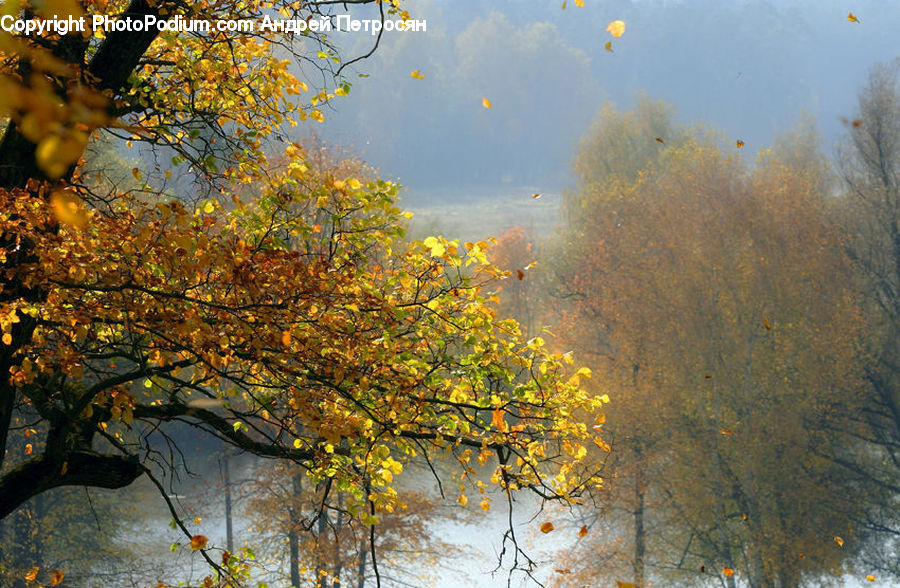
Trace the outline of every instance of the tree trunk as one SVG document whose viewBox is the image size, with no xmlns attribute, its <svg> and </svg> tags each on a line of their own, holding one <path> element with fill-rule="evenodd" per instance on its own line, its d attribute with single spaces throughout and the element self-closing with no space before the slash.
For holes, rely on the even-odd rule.
<svg viewBox="0 0 900 588">
<path fill-rule="evenodd" d="M 364 546 L 360 551 L 358 560 L 357 573 L 357 588 L 364 588 L 365 584 L 365 579 L 366 563 L 368 556 L 368 549 Z"/>
<path fill-rule="evenodd" d="M 300 574 L 299 543 L 298 528 L 300 524 L 300 515 L 299 508 L 302 489 L 302 479 L 299 473 L 292 478 L 292 483 L 294 495 L 294 503 L 290 510 L 289 546 L 290 554 L 290 573 L 292 586 L 296 588 L 300 588 Z"/>
<path fill-rule="evenodd" d="M 646 541 L 644 523 L 645 497 L 645 492 L 644 473 L 642 464 L 638 464 L 638 470 L 635 481 L 635 501 L 634 520 L 635 532 L 634 571 L 634 583 L 637 588 L 645 588 L 645 563 Z"/>
<path fill-rule="evenodd" d="M 234 553 L 233 540 L 233 526 L 232 505 L 231 486 L 229 464 L 228 456 L 226 455 L 222 459 L 225 502 L 226 534 L 226 548 L 229 553 Z"/>
</svg>

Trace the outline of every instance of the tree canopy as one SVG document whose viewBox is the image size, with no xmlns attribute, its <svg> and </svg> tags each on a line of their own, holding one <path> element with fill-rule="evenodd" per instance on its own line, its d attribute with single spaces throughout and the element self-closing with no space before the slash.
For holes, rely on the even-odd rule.
<svg viewBox="0 0 900 588">
<path fill-rule="evenodd" d="M 499 273 L 486 259 L 487 242 L 461 244 L 434 237 L 411 243 L 404 240 L 405 214 L 395 204 L 398 186 L 351 167 L 319 166 L 301 144 L 286 138 L 289 127 L 323 117 L 322 105 L 347 93 L 351 86 L 340 74 L 343 63 L 328 35 L 307 29 L 299 34 L 274 31 L 242 33 L 149 31 L 23 35 L 0 32 L 0 112 L 7 120 L 0 145 L 0 261 L 2 265 L 0 373 L 0 518 L 30 498 L 55 487 L 76 485 L 122 488 L 144 474 L 155 479 L 173 467 L 165 451 L 168 423 L 180 422 L 250 453 L 297 462 L 315 484 L 324 480 L 347 501 L 344 508 L 369 526 L 399 502 L 393 482 L 406 460 L 452 453 L 465 477 L 471 460 L 499 459 L 494 481 L 507 490 L 529 487 L 547 498 L 572 498 L 597 481 L 585 445 L 601 442 L 580 417 L 597 412 L 604 403 L 580 384 L 591 370 L 573 368 L 572 355 L 550 352 L 540 338 L 523 339 L 515 322 L 496 318 L 487 286 Z M 333 15 L 337 3 L 121 1 L 5 2 L 3 12 L 18 18 L 107 15 L 145 19 L 258 20 L 276 13 L 303 23 Z M 136 187 L 125 190 L 82 160 L 85 146 L 101 136 L 113 136 L 172 166 L 140 165 L 132 169 Z M 398 2 L 377 2 L 374 18 L 408 19 Z M 10 430 L 29 429 L 27 446 L 12 445 Z M 194 549 L 206 546 L 179 520 Z"/>
</svg>

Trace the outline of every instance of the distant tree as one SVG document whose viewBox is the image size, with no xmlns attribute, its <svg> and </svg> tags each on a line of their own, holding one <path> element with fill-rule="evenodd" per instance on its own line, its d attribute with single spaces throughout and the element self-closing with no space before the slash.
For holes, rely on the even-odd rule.
<svg viewBox="0 0 900 588">
<path fill-rule="evenodd" d="M 880 574 L 900 578 L 898 559 L 900 552 L 900 518 L 896 507 L 900 504 L 900 364 L 897 357 L 900 344 L 900 76 L 900 60 L 874 67 L 859 96 L 858 111 L 848 123 L 848 136 L 839 156 L 839 170 L 847 190 L 838 205 L 850 239 L 849 250 L 861 281 L 863 299 L 869 326 L 865 343 L 868 360 L 865 364 L 869 393 L 866 409 L 860 416 L 867 431 L 855 437 L 861 444 L 855 453 L 844 457 L 841 462 L 871 494 L 871 507 L 862 522 L 871 539 L 862 557 L 863 566 Z"/>
<path fill-rule="evenodd" d="M 645 102 L 629 114 L 606 110 L 586 140 L 575 162 L 581 187 L 564 202 L 568 223 L 554 252 L 557 287 L 567 345 L 599 364 L 602 375 L 595 383 L 614 397 L 607 411 L 606 438 L 612 448 L 612 469 L 596 499 L 618 525 L 601 522 L 606 533 L 590 533 L 581 541 L 598 546 L 596 559 L 579 550 L 565 564 L 572 569 L 559 583 L 582 583 L 599 574 L 645 586 L 654 575 L 668 582 L 720 582 L 732 587 L 743 581 L 754 587 L 820 585 L 860 544 L 851 538 L 862 503 L 852 480 L 828 456 L 840 455 L 844 439 L 832 426 L 860 413 L 859 338 L 864 330 L 861 309 L 854 303 L 852 274 L 839 233 L 826 216 L 827 204 L 813 171 L 784 164 L 774 153 L 764 155 L 752 171 L 702 138 L 670 123 L 663 106 Z M 666 127 L 674 145 L 655 140 Z M 798 151 L 791 161 L 816 160 Z M 836 535 L 847 542 L 842 550 L 834 542 Z"/>
</svg>

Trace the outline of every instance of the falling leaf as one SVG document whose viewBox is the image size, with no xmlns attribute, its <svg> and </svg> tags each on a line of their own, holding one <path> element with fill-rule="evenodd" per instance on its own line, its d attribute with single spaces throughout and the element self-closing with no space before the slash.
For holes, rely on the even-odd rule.
<svg viewBox="0 0 900 588">
<path fill-rule="evenodd" d="M 607 25 L 606 32 L 610 33 L 614 38 L 620 38 L 623 34 L 625 30 L 625 25 L 624 21 L 620 20 L 614 20 Z"/>
<path fill-rule="evenodd" d="M 563 569 L 555 569 L 555 572 L 558 573 L 563 574 L 567 574 L 571 573 L 571 570 L 567 568 Z"/>
<path fill-rule="evenodd" d="M 32 453 L 33 449 L 33 445 L 29 443 L 25 445 L 25 455 L 29 455 Z"/>
<path fill-rule="evenodd" d="M 804 553 L 800 553 L 798 557 L 802 559 L 805 558 L 805 554 Z"/>
<path fill-rule="evenodd" d="M 704 377 L 704 379 L 712 379 L 713 376 L 709 374 L 706 374 Z"/>
<path fill-rule="evenodd" d="M 566 9 L 567 2 L 563 2 L 561 6 L 561 9 L 564 10 Z"/>
<path fill-rule="evenodd" d="M 725 567 L 721 569 L 723 573 L 726 577 L 733 577 L 734 573 L 734 569 Z"/>
<path fill-rule="evenodd" d="M 541 525 L 540 530 L 541 532 L 546 534 L 552 532 L 555 528 L 552 522 L 546 522 Z"/>
<path fill-rule="evenodd" d="M 458 499 L 458 503 L 463 506 L 467 506 L 468 499 L 466 495 L 465 494 L 461 494 Z"/>
<path fill-rule="evenodd" d="M 636 586 L 634 583 L 618 581 L 616 582 L 617 588 L 636 588 Z"/>
<path fill-rule="evenodd" d="M 8 346 L 12 344 L 13 339 L 11 333 L 4 333 L 2 337 L 2 340 L 3 344 Z"/>
<path fill-rule="evenodd" d="M 575 5 L 578 7 L 584 7 L 584 0 L 575 0 Z"/>
<path fill-rule="evenodd" d="M 743 147 L 744 147 L 745 144 L 743 140 L 737 140 L 736 143 L 736 147 L 739 149 Z"/>
<path fill-rule="evenodd" d="M 524 279 L 525 274 L 524 273 L 521 269 L 517 269 L 516 272 L 517 277 L 520 281 Z"/>
<path fill-rule="evenodd" d="M 75 193 L 70 190 L 56 190 L 51 194 L 50 201 L 52 209 L 58 221 L 64 224 L 78 229 L 82 229 L 86 226 L 88 218 L 83 202 Z"/>
<path fill-rule="evenodd" d="M 661 137 L 657 137 L 656 136 L 655 141 L 661 144 L 665 144 L 665 142 Z"/>
<path fill-rule="evenodd" d="M 133 167 L 131 171 L 135 179 L 140 181 L 142 176 L 140 169 L 136 167 Z"/>
<path fill-rule="evenodd" d="M 288 331 L 283 331 L 281 337 L 281 343 L 285 346 L 289 346 L 291 342 L 292 338 L 291 333 Z"/>
<path fill-rule="evenodd" d="M 705 566 L 701 566 L 700 568 L 700 572 L 704 574 L 706 573 L 706 569 Z"/>
<path fill-rule="evenodd" d="M 198 525 L 200 524 L 202 519 L 199 516 L 194 518 L 194 523 Z"/>
<path fill-rule="evenodd" d="M 587 535 L 588 531 L 587 525 L 583 525 L 579 531 L 578 533 L 578 537 L 583 537 Z"/>
<path fill-rule="evenodd" d="M 208 540 L 206 536 L 202 535 L 193 535 L 190 540 L 190 548 L 193 550 L 200 550 L 206 547 Z"/>
<path fill-rule="evenodd" d="M 842 537 L 838 536 L 834 536 L 834 541 L 839 545 L 837 546 L 842 547 L 844 545 L 844 541 Z"/>
<path fill-rule="evenodd" d="M 486 498 L 481 501 L 480 506 L 483 511 L 488 512 L 490 509 L 490 503 Z"/>
<path fill-rule="evenodd" d="M 730 436 L 733 434 L 733 431 L 729 429 L 721 429 L 719 432 L 721 435 Z"/>
<path fill-rule="evenodd" d="M 607 41 L 604 46 L 604 49 L 609 52 L 613 52 L 612 46 L 612 42 L 611 41 Z"/>
<path fill-rule="evenodd" d="M 39 570 L 39 566 L 33 566 L 30 571 L 24 576 L 27 581 L 33 581 L 35 580 Z"/>
<path fill-rule="evenodd" d="M 748 519 L 748 515 L 746 513 L 742 513 L 741 517 L 743 518 L 741 519 L 746 521 Z"/>
<path fill-rule="evenodd" d="M 61 583 L 65 575 L 63 571 L 54 569 L 52 572 L 51 578 L 49 584 L 51 586 L 57 585 Z"/>
<path fill-rule="evenodd" d="M 536 193 L 532 195 L 533 200 L 534 199 L 539 199 L 543 196 L 542 195 L 541 193 Z"/>
<path fill-rule="evenodd" d="M 870 582 L 874 582 L 876 581 L 876 577 L 875 576 L 870 574 L 871 575 L 866 575 L 866 580 L 868 580 Z"/>
<path fill-rule="evenodd" d="M 424 74 L 419 71 L 421 70 L 416 69 L 411 72 L 410 77 L 416 79 L 425 79 L 425 75 Z"/>
<path fill-rule="evenodd" d="M 768 318 L 764 318 L 763 323 L 764 326 L 766 330 L 771 330 L 771 325 L 767 319 Z"/>
<path fill-rule="evenodd" d="M 488 109 L 492 108 L 492 105 L 490 101 L 486 97 L 482 97 L 482 104 L 484 108 Z"/>
<path fill-rule="evenodd" d="M 857 119 L 851 122 L 853 128 L 858 128 L 862 125 L 862 121 L 861 119 Z"/>
<path fill-rule="evenodd" d="M 849 14 L 848 12 L 847 20 L 850 22 L 856 23 L 860 23 L 860 21 L 851 11 Z"/>
</svg>

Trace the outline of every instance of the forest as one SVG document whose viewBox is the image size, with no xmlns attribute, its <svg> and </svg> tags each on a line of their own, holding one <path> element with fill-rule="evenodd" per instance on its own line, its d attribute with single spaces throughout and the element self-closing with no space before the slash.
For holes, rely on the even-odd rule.
<svg viewBox="0 0 900 588">
<path fill-rule="evenodd" d="M 451 7 L 432 0 L 4 0 L 0 13 L 0 587 L 249 587 L 484 586 L 785 588 L 801 586 L 890 586 L 900 584 L 900 60 L 893 37 L 900 8 L 871 2 L 656 1 L 560 0 L 535 10 L 519 0 L 479 0 Z"/>
</svg>

